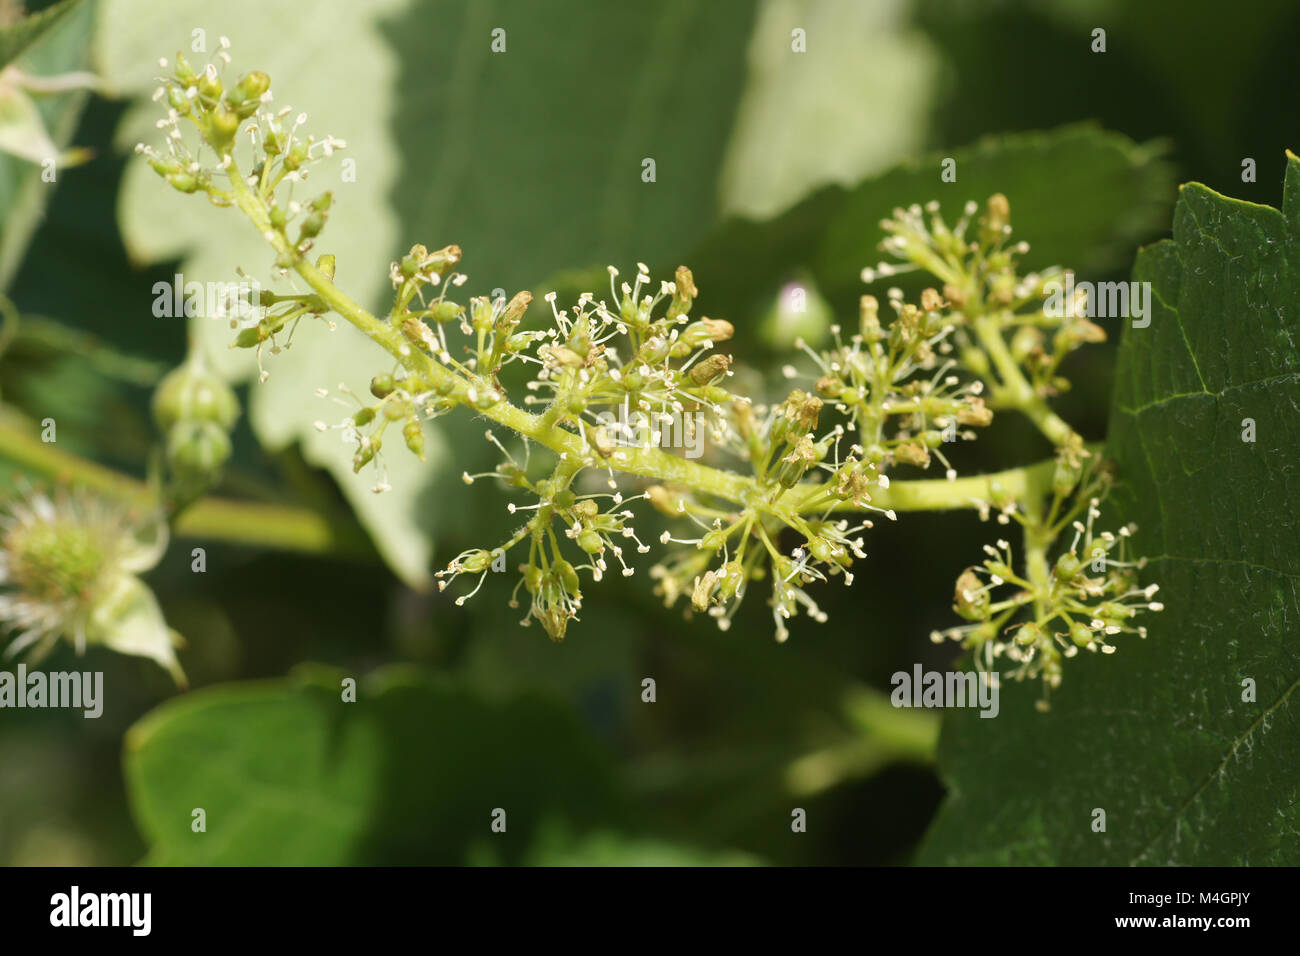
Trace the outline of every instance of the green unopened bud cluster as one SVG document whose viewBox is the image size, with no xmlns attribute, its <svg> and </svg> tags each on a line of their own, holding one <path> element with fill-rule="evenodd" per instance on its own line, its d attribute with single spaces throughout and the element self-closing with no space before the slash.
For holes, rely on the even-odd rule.
<svg viewBox="0 0 1300 956">
<path fill-rule="evenodd" d="M 207 369 L 200 355 L 196 354 L 165 377 L 155 391 L 152 404 L 155 421 L 164 436 L 164 454 L 171 482 L 170 494 L 175 508 L 184 506 L 217 484 L 231 452 L 230 434 L 240 414 L 239 400 L 224 380 Z"/>
</svg>

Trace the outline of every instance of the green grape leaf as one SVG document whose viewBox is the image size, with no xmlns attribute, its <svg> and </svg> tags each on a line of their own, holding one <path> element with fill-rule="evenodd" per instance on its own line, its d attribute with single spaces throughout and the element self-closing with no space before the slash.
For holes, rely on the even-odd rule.
<svg viewBox="0 0 1300 956">
<path fill-rule="evenodd" d="M 1300 859 L 1300 730 L 1295 693 L 1300 677 L 1294 630 L 1300 611 L 1300 527 L 1293 516 L 1297 495 L 1296 449 L 1300 439 L 1300 159 L 1289 154 L 1283 210 L 1224 197 L 1196 183 L 1183 187 L 1173 219 L 1173 237 L 1142 250 L 1132 275 L 1155 295 L 1149 328 L 1124 328 L 1106 453 L 1116 462 L 1120 484 L 1102 510 L 1110 523 L 1137 522 L 1136 549 L 1150 558 L 1142 579 L 1158 583 L 1165 611 L 1147 615 L 1148 638 L 1122 641 L 1113 657 L 1082 655 L 1070 662 L 1047 715 L 1034 712 L 1037 686 L 1004 686 L 1000 719 L 980 720 L 973 713 L 948 714 L 938 757 L 950 793 L 919 857 L 925 863 L 1010 864 L 1274 865 Z M 1095 810 L 1105 810 L 1105 832 L 1094 831 Z"/>
<path fill-rule="evenodd" d="M 197 691 L 166 703 L 136 723 L 125 738 L 125 768 L 132 813 L 150 849 L 146 862 L 158 865 L 352 865 L 457 864 L 489 854 L 505 862 L 521 862 L 542 825 L 576 831 L 618 823 L 608 762 L 564 706 L 527 694 L 499 702 L 441 677 L 429 677 L 407 668 L 392 668 L 356 682 L 355 702 L 343 701 L 343 672 L 308 665 L 288 680 L 230 684 Z M 493 813 L 504 809 L 505 832 L 492 831 Z M 204 829 L 197 833 L 195 809 L 202 809 Z"/>
<path fill-rule="evenodd" d="M 259 0 L 235 0 L 219 5 L 183 0 L 160 7 L 145 0 L 107 0 L 104 24 L 136 23 L 138 30 L 102 29 L 97 42 L 111 87 L 141 99 L 123 122 L 120 145 L 157 141 L 158 106 L 146 100 L 156 87 L 157 60 L 181 48 L 197 66 L 216 53 L 219 36 L 230 37 L 234 72 L 260 68 L 271 74 L 276 104 L 306 111 L 312 131 L 345 138 L 349 149 L 312 170 L 311 193 L 332 188 L 336 200 L 317 250 L 337 255 L 339 285 L 372 310 L 386 310 L 392 298 L 387 267 L 417 240 L 433 248 L 455 242 L 465 249 L 466 296 L 532 287 L 556 269 L 573 263 L 647 260 L 698 240 L 715 216 L 718 174 L 738 97 L 753 5 L 741 0 L 702 5 L 677 0 L 657 5 L 624 4 L 596 10 L 578 0 L 541 6 L 521 0 L 488 5 L 441 2 L 344 4 L 323 17 Z M 340 421 L 344 412 L 312 392 L 342 382 L 364 395 L 370 375 L 391 369 L 392 360 L 340 320 L 336 332 L 312 325 L 299 330 L 291 349 L 267 359 L 268 381 L 252 388 L 250 420 L 261 441 L 273 448 L 300 441 L 306 460 L 331 470 L 384 557 L 408 582 L 427 585 L 432 536 L 457 510 L 440 507 L 440 478 L 472 466 L 482 441 L 482 423 L 454 415 L 429 430 L 428 464 L 420 464 L 396 442 L 385 453 L 392 491 L 373 495 L 374 474 L 352 475 L 351 450 L 335 432 L 317 433 L 315 420 Z M 273 257 L 247 220 L 168 189 L 143 161 L 127 171 L 121 208 L 122 229 L 133 258 L 150 262 L 179 257 L 186 281 L 230 281 L 237 266 L 265 280 Z M 227 349 L 232 334 L 224 323 L 199 317 L 190 321 L 213 361 L 232 379 L 252 375 L 252 356 Z M 642 181 L 645 158 L 656 160 L 655 182 Z M 555 47 L 556 23 L 564 24 L 564 49 Z M 191 53 L 199 28 L 207 53 Z M 504 51 L 493 52 L 497 29 L 504 30 Z"/>
<path fill-rule="evenodd" d="M 24 17 L 16 22 L 0 27 L 0 69 L 7 67 L 67 16 L 82 0 L 64 0 L 42 11 Z"/>
<path fill-rule="evenodd" d="M 688 261 L 707 300 L 734 322 L 755 322 L 769 310 L 781 285 L 794 279 L 810 278 L 839 315 L 856 315 L 857 297 L 867 290 L 861 280 L 862 269 L 881 260 L 879 222 L 899 205 L 938 199 L 951 222 L 968 200 L 982 202 L 995 192 L 1005 193 L 1010 202 L 1015 237 L 1030 242 L 1031 250 L 1023 260 L 1029 269 L 1064 264 L 1086 278 L 1119 265 L 1140 241 L 1155 234 L 1167 219 L 1174 178 L 1159 145 L 1138 145 L 1120 135 L 1084 123 L 1049 131 L 986 138 L 972 145 L 907 162 L 849 188 L 836 185 L 823 188 L 772 220 L 734 219 L 715 231 Z M 941 182 L 941 163 L 948 158 L 955 160 L 956 182 Z M 887 281 L 872 289 L 881 298 Z"/>
</svg>

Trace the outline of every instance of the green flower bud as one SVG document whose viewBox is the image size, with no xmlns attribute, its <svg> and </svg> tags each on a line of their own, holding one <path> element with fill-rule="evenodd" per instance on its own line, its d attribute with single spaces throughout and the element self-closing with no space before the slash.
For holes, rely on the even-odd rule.
<svg viewBox="0 0 1300 956">
<path fill-rule="evenodd" d="M 421 423 L 417 418 L 412 417 L 403 425 L 403 435 L 408 449 L 418 457 L 421 461 L 425 461 L 425 440 Z"/>
<path fill-rule="evenodd" d="M 199 181 L 191 174 L 182 172 L 170 173 L 165 177 L 167 182 L 174 188 L 183 193 L 188 194 L 194 193 L 199 188 Z"/>
<path fill-rule="evenodd" d="M 971 346 L 962 350 L 960 356 L 961 363 L 973 374 L 981 378 L 986 378 L 990 370 L 989 360 L 985 352 L 977 347 Z"/>
<path fill-rule="evenodd" d="M 288 153 L 284 156 L 283 162 L 286 169 L 292 171 L 299 169 L 309 158 L 309 149 L 307 144 L 301 141 L 295 141 L 289 149 Z"/>
<path fill-rule="evenodd" d="M 1042 631 L 1040 627 L 1033 623 L 1026 623 L 1017 629 L 1014 639 L 1016 643 L 1022 646 L 1030 646 L 1036 644 L 1042 635 Z"/>
<path fill-rule="evenodd" d="M 223 155 L 228 152 L 238 131 L 241 121 L 239 116 L 222 105 L 218 105 L 210 114 L 208 130 L 210 143 L 219 154 Z"/>
<path fill-rule="evenodd" d="M 653 336 L 642 344 L 637 357 L 645 364 L 652 367 L 659 365 L 669 355 L 669 346 L 665 339 L 659 336 Z"/>
<path fill-rule="evenodd" d="M 175 86 L 167 86 L 167 99 L 171 108 L 181 115 L 188 115 L 191 109 L 191 105 L 189 100 L 182 90 Z"/>
<path fill-rule="evenodd" d="M 178 83 L 185 88 L 196 84 L 198 76 L 192 68 L 184 56 L 178 52 L 175 59 L 175 66 L 174 75 Z"/>
<path fill-rule="evenodd" d="M 1079 558 L 1072 552 L 1067 551 L 1061 554 L 1056 561 L 1053 571 L 1056 578 L 1063 583 L 1073 580 L 1078 574 L 1082 566 Z"/>
<path fill-rule="evenodd" d="M 314 238 L 320 234 L 327 221 L 327 211 L 314 211 L 304 218 L 300 227 L 299 241 Z"/>
<path fill-rule="evenodd" d="M 458 560 L 460 565 L 467 573 L 481 573 L 490 567 L 492 559 L 492 554 L 485 550 L 480 549 L 471 552 Z"/>
<path fill-rule="evenodd" d="M 382 442 L 379 435 L 363 438 L 361 447 L 353 457 L 353 466 L 354 474 L 358 472 L 375 457 L 382 447 Z"/>
<path fill-rule="evenodd" d="M 781 460 L 777 475 L 779 483 L 786 488 L 793 488 L 802 478 L 812 464 L 816 461 L 817 453 L 816 447 L 810 439 L 804 437 L 799 439 L 790 453 Z"/>
<path fill-rule="evenodd" d="M 569 595 L 576 596 L 580 594 L 580 580 L 576 570 L 570 562 L 561 558 L 556 560 L 551 568 L 562 586 Z"/>
<path fill-rule="evenodd" d="M 578 545 L 586 554 L 596 554 L 604 550 L 604 543 L 600 535 L 596 532 L 592 530 L 585 530 L 578 535 L 577 540 Z"/>
<path fill-rule="evenodd" d="M 430 312 L 433 319 L 438 322 L 446 322 L 458 319 L 465 312 L 465 307 L 454 302 L 445 300 L 435 303 Z"/>
<path fill-rule="evenodd" d="M 231 443 L 227 433 L 220 425 L 209 421 L 192 421 L 176 423 L 168 432 L 166 450 L 168 462 L 176 473 L 187 476 L 202 476 L 214 481 L 218 471 L 231 455 Z"/>
<path fill-rule="evenodd" d="M 197 85 L 200 96 L 213 101 L 218 100 L 223 92 L 223 87 L 215 68 L 209 66 L 197 79 Z"/>
<path fill-rule="evenodd" d="M 1058 456 L 1053 473 L 1052 486 L 1054 493 L 1061 497 L 1065 497 L 1074 491 L 1082 475 L 1083 467 L 1078 455 L 1067 451 Z"/>
<path fill-rule="evenodd" d="M 396 387 L 396 383 L 392 375 L 387 373 L 382 373 L 373 377 L 370 384 L 370 392 L 377 398 L 383 399 L 393 392 Z"/>
<path fill-rule="evenodd" d="M 723 604 L 734 598 L 744 578 L 743 566 L 733 560 L 723 565 L 718 587 L 718 597 Z"/>
<path fill-rule="evenodd" d="M 269 337 L 270 333 L 264 322 L 260 322 L 255 326 L 244 328 L 236 336 L 233 347 L 240 348 L 251 348 L 259 345 Z"/>
<path fill-rule="evenodd" d="M 256 110 L 262 96 L 270 88 L 270 77 L 262 71 L 253 71 L 243 77 L 230 93 L 229 98 L 232 104 L 245 116 L 251 116 Z"/>
<path fill-rule="evenodd" d="M 234 392 L 218 377 L 208 373 L 196 364 L 188 362 L 168 374 L 159 385 L 153 396 L 153 411 L 155 419 L 161 429 L 167 431 L 180 422 L 211 422 L 224 431 L 229 431 L 238 419 L 240 407 Z"/>
</svg>

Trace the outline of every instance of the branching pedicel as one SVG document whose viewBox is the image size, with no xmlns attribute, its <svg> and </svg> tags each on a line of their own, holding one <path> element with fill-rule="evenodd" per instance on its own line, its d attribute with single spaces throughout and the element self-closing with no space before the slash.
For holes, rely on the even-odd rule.
<svg viewBox="0 0 1300 956">
<path fill-rule="evenodd" d="M 264 292 L 236 335 L 235 345 L 275 353 L 303 318 L 338 314 L 391 354 L 396 364 L 372 378 L 373 404 L 349 395 L 360 408 L 340 425 L 357 443 L 354 467 L 380 466 L 389 429 L 399 427 L 408 449 L 423 456 L 422 422 L 465 406 L 523 440 L 516 455 L 489 432 L 505 458 L 490 475 L 532 502 L 507 506 L 526 520 L 507 542 L 458 555 L 440 575 L 442 588 L 464 576 L 483 578 L 502 556 L 516 555 L 533 618 L 558 642 L 583 608 L 582 576 L 599 582 L 612 563 L 631 576 L 630 553 L 651 550 L 634 532 L 632 503 L 643 499 L 684 528 L 660 537 L 669 554 L 649 571 L 667 605 L 683 599 L 726 629 L 748 590 L 766 580 L 778 641 L 798 612 L 826 619 L 806 587 L 836 578 L 849 585 L 873 521 L 909 510 L 969 508 L 1023 528 L 1024 560 L 1018 567 L 1005 539 L 957 581 L 954 610 L 968 623 L 931 636 L 962 642 L 983 669 L 1002 656 L 1016 663 L 1014 677 L 1042 677 L 1046 688 L 1059 686 L 1063 659 L 1087 649 L 1113 652 L 1112 636 L 1146 631 L 1131 622 L 1140 610 L 1161 610 L 1123 553 L 1132 530 L 1094 532 L 1110 473 L 1045 400 L 1068 385 L 1059 375 L 1060 362 L 1077 347 L 1106 337 L 1078 308 L 1061 319 L 1044 314 L 1045 283 L 1061 277 L 1059 270 L 1020 275 L 1015 264 L 1027 246 L 1011 243 L 1008 200 L 995 194 L 980 216 L 973 202 L 951 227 L 934 204 L 894 211 L 882 248 L 895 260 L 864 271 L 866 282 L 920 268 L 940 280 L 913 305 L 891 288 L 884 321 L 876 298 L 864 294 L 854 329 L 833 326 L 834 347 L 819 353 L 800 343 L 811 369 L 807 385 L 770 407 L 730 389 L 731 358 L 716 349 L 734 334 L 728 322 L 690 315 L 699 292 L 688 268 L 656 286 L 643 264 L 629 283 L 611 266 L 609 299 L 586 292 L 567 310 L 548 294 L 552 323 L 542 330 L 520 330 L 533 296 L 455 302 L 451 296 L 466 280 L 456 245 L 432 252 L 418 244 L 390 270 L 396 298 L 387 317 L 371 315 L 333 284 L 333 257 L 308 258 L 332 207 L 331 193 L 296 200 L 312 166 L 346 144 L 303 135 L 304 116 L 273 109 L 268 76 L 254 71 L 228 88 L 215 64 L 197 73 L 180 57 L 156 95 L 168 103 L 165 153 L 138 146 L 168 183 L 244 213 L 274 250 L 279 276 L 297 277 L 306 290 L 281 295 Z M 969 440 L 1007 409 L 1024 413 L 1057 448 L 1056 460 L 994 474 L 959 478 L 943 448 L 957 438 Z M 712 467 L 663 451 L 659 431 L 667 421 L 705 428 L 718 453 L 735 461 L 735 470 Z M 607 424 L 622 408 L 649 416 L 651 441 L 632 448 Z M 512 402 L 498 373 L 517 361 L 536 371 L 521 402 Z M 928 469 L 937 460 L 944 479 L 889 481 L 900 468 Z M 582 472 L 603 473 L 611 491 L 587 494 L 576 480 Z M 183 119 L 196 126 L 201 144 L 192 152 L 180 130 Z M 533 445 L 549 453 L 550 471 L 537 472 Z M 467 337 L 464 345 L 449 343 L 449 330 Z"/>
</svg>

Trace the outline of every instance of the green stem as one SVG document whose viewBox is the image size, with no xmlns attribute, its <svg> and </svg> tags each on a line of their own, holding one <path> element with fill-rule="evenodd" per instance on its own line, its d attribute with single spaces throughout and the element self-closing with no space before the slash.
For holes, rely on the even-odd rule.
<svg viewBox="0 0 1300 956">
<path fill-rule="evenodd" d="M 995 389 L 993 397 L 995 406 L 1015 408 L 1026 415 L 1055 446 L 1060 447 L 1071 441 L 1075 433 L 1065 421 L 1055 414 L 1025 378 L 1007 346 L 1001 330 L 1001 321 L 997 315 L 982 315 L 973 320 L 977 337 L 997 369 L 1001 382 Z"/>
<path fill-rule="evenodd" d="M 489 389 L 487 381 L 470 383 L 409 342 L 392 324 L 376 317 L 340 290 L 331 279 L 305 259 L 281 232 L 271 226 L 268 207 L 232 164 L 230 174 L 235 202 L 284 261 L 288 262 L 328 307 L 394 356 L 402 366 L 498 423 L 570 460 L 668 483 L 675 483 L 745 506 L 763 503 L 763 492 L 754 479 L 704 465 L 651 448 L 619 449 L 605 459 L 595 458 L 581 437 L 560 426 L 551 412 L 536 417 L 503 400 L 487 408 L 477 407 L 467 397 L 469 388 Z M 1013 469 L 995 474 L 965 478 L 950 482 L 944 480 L 901 482 L 872 493 L 877 507 L 905 511 L 974 507 L 974 499 L 989 501 L 999 494 L 1018 498 L 1031 480 L 1028 469 Z M 811 508 L 808 503 L 825 492 L 819 485 L 804 484 L 793 489 L 784 506 L 796 513 L 804 509 L 823 511 L 825 506 Z M 847 503 L 836 510 L 854 510 Z M 1049 462 L 1035 468 L 1049 468 Z"/>
<path fill-rule="evenodd" d="M 291 507 L 208 497 L 194 504 L 181 515 L 173 531 L 180 537 L 226 541 L 240 544 L 306 553 L 359 557 L 373 557 L 373 551 L 361 530 L 333 522 L 311 511 Z M 25 433 L 10 423 L 0 423 L 0 458 L 24 469 L 53 479 L 70 482 L 127 503 L 149 506 L 156 504 L 156 493 L 146 484 L 114 470 L 62 450 Z"/>
</svg>

